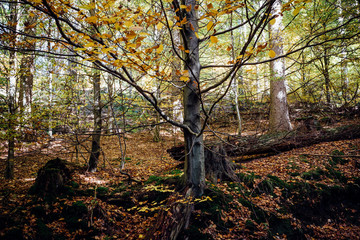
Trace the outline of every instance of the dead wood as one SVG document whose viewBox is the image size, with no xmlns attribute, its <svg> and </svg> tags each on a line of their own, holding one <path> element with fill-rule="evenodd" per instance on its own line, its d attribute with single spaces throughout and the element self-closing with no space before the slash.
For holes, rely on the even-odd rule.
<svg viewBox="0 0 360 240">
<path fill-rule="evenodd" d="M 68 167 L 67 162 L 58 158 L 56 158 L 47 162 L 44 167 L 43 167 L 38 171 L 38 175 L 32 188 L 30 192 L 38 195 L 42 197 L 54 197 L 58 195 L 62 191 L 64 186 L 71 178 L 71 171 Z"/>
<path fill-rule="evenodd" d="M 304 147 L 323 142 L 329 142 L 334 141 L 360 138 L 360 125 L 350 125 L 331 129 L 324 129 L 308 131 L 301 131 L 297 130 L 286 133 L 276 134 L 267 134 L 260 136 L 250 136 L 240 137 L 234 136 L 228 140 L 228 144 L 225 145 L 222 143 L 211 141 L 205 142 L 205 150 L 208 151 L 218 145 L 223 145 L 224 152 L 222 154 L 220 150 L 218 155 L 226 155 L 230 157 L 240 157 L 256 155 L 257 156 L 261 155 L 262 156 L 272 155 L 291 150 L 297 148 Z M 177 146 L 167 150 L 173 158 L 177 160 L 184 160 L 184 145 L 181 146 Z M 205 156 L 208 158 L 208 154 L 205 151 Z M 204 159 L 206 162 L 212 159 Z"/>
</svg>

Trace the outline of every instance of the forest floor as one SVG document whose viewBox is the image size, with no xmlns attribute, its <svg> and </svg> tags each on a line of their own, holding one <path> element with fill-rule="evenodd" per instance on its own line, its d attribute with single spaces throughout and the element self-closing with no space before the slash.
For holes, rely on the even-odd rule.
<svg viewBox="0 0 360 240">
<path fill-rule="evenodd" d="M 150 231 L 156 225 L 159 215 L 166 213 L 173 205 L 184 200 L 178 190 L 183 170 L 177 168 L 180 162 L 171 158 L 166 150 L 181 142 L 181 132 L 174 135 L 170 128 L 162 133 L 162 140 L 154 143 L 152 134 L 148 131 L 126 134 L 126 152 L 124 172 L 128 173 L 135 180 L 129 184 L 127 176 L 120 173 L 121 152 L 116 135 L 102 138 L 103 152 L 98 171 L 94 173 L 86 172 L 85 164 L 87 159 L 80 154 L 77 159 L 69 142 L 59 138 L 50 142 L 46 139 L 41 139 L 37 142 L 18 144 L 15 162 L 15 179 L 10 181 L 3 178 L 3 171 L 0 177 L 0 239 L 157 239 L 158 231 Z M 246 162 L 236 162 L 239 182 L 229 182 L 207 183 L 205 194 L 201 199 L 190 200 L 194 207 L 189 229 L 181 234 L 196 239 L 360 239 L 360 139 L 354 139 L 322 143 Z M 54 200 L 48 201 L 29 194 L 29 190 L 34 183 L 38 171 L 48 160 L 59 157 L 75 164 L 72 181 L 68 185 L 65 191 Z M 4 143 L 0 149 L 1 155 L 0 170 L 5 169 L 6 147 Z M 227 132 L 235 131 L 233 126 L 218 126 L 218 129 L 227 128 Z M 248 131 L 257 132 L 249 127 Z M 350 123 L 358 121 L 354 118 Z"/>
</svg>

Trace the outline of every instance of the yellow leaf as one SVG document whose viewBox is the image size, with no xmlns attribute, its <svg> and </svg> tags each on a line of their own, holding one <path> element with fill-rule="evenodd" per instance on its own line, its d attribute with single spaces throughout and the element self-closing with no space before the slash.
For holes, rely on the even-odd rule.
<svg viewBox="0 0 360 240">
<path fill-rule="evenodd" d="M 200 39 L 200 38 L 197 32 L 195 32 L 196 37 L 199 39 Z"/>
<path fill-rule="evenodd" d="M 210 40 L 212 43 L 217 43 L 218 42 L 218 38 L 216 36 L 212 36 L 211 35 Z"/>
<path fill-rule="evenodd" d="M 164 48 L 162 44 L 157 48 L 156 52 L 159 54 L 163 51 L 163 47 Z"/>
<path fill-rule="evenodd" d="M 85 48 L 76 48 L 73 50 L 78 51 L 83 51 L 87 49 Z"/>
<path fill-rule="evenodd" d="M 91 23 L 96 23 L 98 18 L 95 16 L 90 16 L 92 17 L 87 17 L 85 20 L 86 22 Z"/>
<path fill-rule="evenodd" d="M 83 47 L 89 48 L 87 47 L 95 47 L 96 45 L 92 42 L 90 42 L 88 43 Z"/>
<path fill-rule="evenodd" d="M 180 81 L 187 82 L 189 79 L 189 77 L 185 76 L 181 76 L 180 79 Z"/>
<path fill-rule="evenodd" d="M 127 27 L 129 27 L 133 25 L 133 22 L 129 21 L 125 21 L 124 25 Z"/>
<path fill-rule="evenodd" d="M 160 30 L 163 28 L 164 24 L 160 22 L 156 25 L 156 27 L 159 31 Z"/>
<path fill-rule="evenodd" d="M 180 5 L 181 10 L 182 9 L 186 9 L 188 7 L 185 5 Z"/>
<path fill-rule="evenodd" d="M 276 55 L 275 51 L 271 50 L 268 52 L 268 54 L 270 58 L 274 58 Z"/>
<path fill-rule="evenodd" d="M 91 3 L 93 4 L 83 5 L 79 6 L 79 8 L 87 10 L 90 10 L 95 8 L 95 3 Z"/>
<path fill-rule="evenodd" d="M 212 28 L 214 24 L 211 20 L 207 25 L 207 29 L 209 32 Z"/>
<path fill-rule="evenodd" d="M 270 20 L 269 24 L 270 22 L 270 25 L 274 25 L 276 21 L 275 17 L 274 19 Z"/>
<path fill-rule="evenodd" d="M 99 37 L 104 38 L 110 38 L 113 36 L 111 35 L 106 33 L 104 34 L 103 34 Z"/>
<path fill-rule="evenodd" d="M 293 16 L 296 16 L 299 12 L 301 9 L 301 7 L 298 7 L 292 12 Z"/>
<path fill-rule="evenodd" d="M 136 36 L 135 32 L 131 31 L 128 33 L 126 33 L 126 37 L 130 40 L 135 38 L 137 35 Z"/>
<path fill-rule="evenodd" d="M 254 12 L 256 12 L 256 10 L 250 6 L 248 4 L 247 8 Z"/>
</svg>

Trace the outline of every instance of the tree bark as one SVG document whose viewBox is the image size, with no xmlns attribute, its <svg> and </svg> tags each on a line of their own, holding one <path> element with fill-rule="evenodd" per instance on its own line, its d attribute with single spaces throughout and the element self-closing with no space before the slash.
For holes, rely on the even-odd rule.
<svg viewBox="0 0 360 240">
<path fill-rule="evenodd" d="M 327 54 L 328 50 L 325 46 L 324 51 L 324 58 L 323 56 L 324 64 L 324 73 L 323 71 L 325 82 L 325 88 L 326 102 L 329 107 L 331 103 L 330 90 L 330 79 L 329 68 L 330 58 Z"/>
<path fill-rule="evenodd" d="M 287 98 L 285 80 L 285 65 L 284 58 L 280 58 L 275 60 L 270 63 L 270 74 L 271 78 L 270 85 L 270 117 L 269 126 L 270 132 L 275 132 L 288 131 L 292 130 L 292 127 L 290 121 L 287 103 Z M 281 35 L 282 33 L 282 17 L 281 6 L 282 8 L 281 0 L 276 0 L 272 6 L 271 15 L 276 17 L 277 15 L 275 24 L 269 26 L 270 31 L 270 46 L 277 56 L 283 55 L 283 39 Z"/>
<path fill-rule="evenodd" d="M 100 83 L 100 72 L 96 71 L 93 75 L 93 79 L 94 99 L 93 113 L 94 115 L 94 128 L 92 138 L 92 144 L 89 162 L 88 167 L 88 171 L 93 172 L 97 171 L 97 167 L 101 149 L 100 144 L 101 137 L 102 121 L 101 111 L 102 109 L 101 104 Z"/>
<path fill-rule="evenodd" d="M 178 15 L 180 15 L 180 20 L 185 18 L 189 21 L 184 25 L 181 33 L 185 47 L 185 49 L 189 50 L 185 57 L 185 70 L 188 70 L 189 78 L 183 93 L 184 109 L 184 124 L 190 128 L 193 133 L 184 128 L 185 152 L 185 177 L 187 186 L 190 187 L 190 195 L 194 197 L 200 197 L 203 193 L 205 185 L 205 164 L 204 157 L 203 134 L 197 135 L 201 130 L 200 107 L 201 102 L 200 101 L 199 84 L 200 72 L 199 49 L 199 41 L 195 34 L 198 29 L 198 20 L 195 8 L 197 2 L 194 0 L 185 1 L 187 6 L 191 6 L 191 11 L 178 11 Z M 174 1 L 176 10 L 181 8 L 177 1 Z"/>
<path fill-rule="evenodd" d="M 35 56 L 31 54 L 26 54 L 21 59 L 19 76 L 20 78 L 19 99 L 18 104 L 19 102 L 20 113 L 23 114 L 24 112 L 31 113 L 32 93 L 33 88 L 34 72 L 33 74 L 34 68 L 34 64 Z M 29 14 L 24 22 L 24 33 L 30 35 L 35 35 L 35 28 L 31 26 L 36 22 L 37 18 L 36 16 L 31 16 Z M 23 37 L 27 48 L 31 50 L 35 50 L 35 43 L 33 43 L 28 41 L 32 39 L 28 37 Z"/>
<path fill-rule="evenodd" d="M 14 179 L 14 161 L 15 139 L 15 128 L 16 114 L 15 116 L 16 110 L 15 102 L 16 92 L 16 77 L 17 75 L 16 52 L 10 50 L 9 57 L 9 75 L 8 98 L 8 111 L 9 115 L 8 120 L 8 128 L 7 132 L 8 140 L 8 154 L 6 163 L 5 176 L 6 179 Z M 16 46 L 17 37 L 16 33 L 17 25 L 17 19 L 18 15 L 17 4 L 16 2 L 9 3 L 9 8 L 10 16 L 9 20 L 13 25 L 13 32 L 11 35 L 10 44 L 11 48 Z"/>
</svg>

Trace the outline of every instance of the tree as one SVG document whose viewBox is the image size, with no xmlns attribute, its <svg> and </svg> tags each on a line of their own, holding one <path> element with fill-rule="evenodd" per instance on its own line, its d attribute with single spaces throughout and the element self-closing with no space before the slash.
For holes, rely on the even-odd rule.
<svg viewBox="0 0 360 240">
<path fill-rule="evenodd" d="M 100 144 L 101 137 L 102 123 L 102 119 L 101 115 L 102 109 L 101 103 L 100 84 L 101 76 L 99 71 L 98 70 L 94 70 L 93 76 L 92 76 L 94 96 L 93 103 L 94 126 L 94 128 L 92 136 L 92 143 L 89 161 L 88 167 L 88 171 L 93 172 L 97 171 L 96 170 L 100 154 L 101 149 Z"/>
<path fill-rule="evenodd" d="M 16 99 L 15 101 L 16 93 L 17 64 L 16 53 L 15 51 L 10 51 L 9 56 L 9 69 L 8 84 L 9 82 L 8 91 L 8 97 L 7 101 L 8 107 L 8 128 L 7 132 L 8 144 L 8 154 L 6 163 L 5 176 L 6 179 L 10 179 L 14 178 L 14 159 L 15 141 L 15 137 L 16 107 Z M 9 45 L 13 48 L 17 45 L 17 37 L 16 33 L 18 24 L 18 6 L 16 2 L 11 2 L 13 3 L 9 3 L 9 16 L 8 20 L 11 27 L 11 31 L 9 34 Z"/>
<path fill-rule="evenodd" d="M 271 132 L 288 131 L 292 129 L 289 114 L 287 103 L 287 99 L 285 79 L 285 65 L 284 58 L 280 58 L 270 62 L 270 107 L 269 128 Z M 281 0 L 276 0 L 272 6 L 271 15 L 275 17 L 272 21 L 269 26 L 270 42 L 271 51 L 270 52 L 270 57 L 280 56 L 283 55 L 283 39 L 281 35 L 283 26 L 282 23 L 282 7 Z"/>
</svg>

